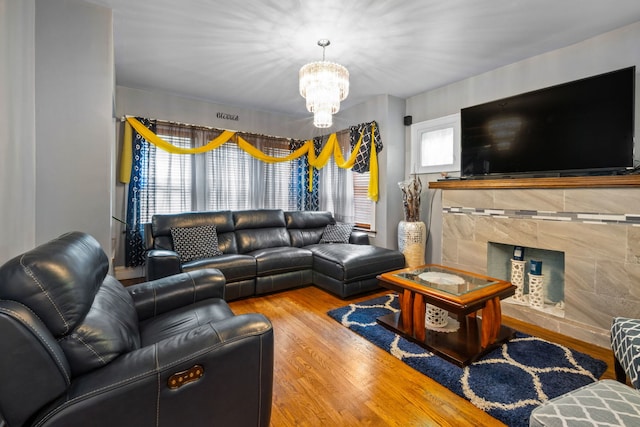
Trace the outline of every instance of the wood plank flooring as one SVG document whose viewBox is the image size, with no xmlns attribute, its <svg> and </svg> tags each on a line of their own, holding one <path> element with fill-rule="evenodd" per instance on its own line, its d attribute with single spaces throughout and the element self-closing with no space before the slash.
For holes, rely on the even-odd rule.
<svg viewBox="0 0 640 427">
<path fill-rule="evenodd" d="M 258 312 L 267 316 L 273 322 L 275 342 L 274 385 L 272 423 L 273 427 L 304 426 L 498 426 L 503 424 L 429 378 L 419 373 L 327 316 L 325 312 L 349 303 L 368 299 L 387 293 L 386 290 L 347 300 L 340 299 L 315 287 L 311 286 L 269 295 L 231 302 L 230 306 L 236 314 Z M 570 347 L 606 361 L 609 367 L 603 378 L 614 378 L 612 353 L 607 350 L 505 317 L 504 323 L 523 332 L 538 336 Z"/>
</svg>

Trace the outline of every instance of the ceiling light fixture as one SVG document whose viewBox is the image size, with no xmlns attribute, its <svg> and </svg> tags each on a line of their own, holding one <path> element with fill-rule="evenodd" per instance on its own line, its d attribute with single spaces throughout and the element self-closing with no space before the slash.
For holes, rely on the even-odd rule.
<svg viewBox="0 0 640 427">
<path fill-rule="evenodd" d="M 340 102 L 344 100 L 348 96 L 349 88 L 349 72 L 345 67 L 336 63 L 325 61 L 325 49 L 331 42 L 327 39 L 320 39 L 317 44 L 323 49 L 323 54 L 322 61 L 314 62 L 304 65 L 299 72 L 299 88 L 301 96 L 306 99 L 306 109 L 314 114 L 314 126 L 321 128 L 327 128 L 332 126 L 332 115 L 338 112 L 340 108 Z"/>
</svg>

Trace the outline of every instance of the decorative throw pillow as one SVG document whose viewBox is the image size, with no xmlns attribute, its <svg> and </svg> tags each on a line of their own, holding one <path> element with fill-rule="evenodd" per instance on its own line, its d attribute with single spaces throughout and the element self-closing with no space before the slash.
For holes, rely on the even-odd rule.
<svg viewBox="0 0 640 427">
<path fill-rule="evenodd" d="M 170 228 L 173 241 L 174 249 L 179 255 L 182 263 L 199 259 L 215 257 L 223 254 L 218 247 L 218 241 L 216 225 L 206 225 L 184 228 Z"/>
<path fill-rule="evenodd" d="M 349 243 L 350 236 L 354 227 L 354 224 L 340 223 L 335 224 L 329 224 L 326 226 L 320 241 L 320 243 Z"/>
</svg>

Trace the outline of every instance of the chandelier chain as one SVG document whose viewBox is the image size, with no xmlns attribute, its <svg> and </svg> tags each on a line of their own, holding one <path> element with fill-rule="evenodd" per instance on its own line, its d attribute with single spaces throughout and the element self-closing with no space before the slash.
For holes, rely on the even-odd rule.
<svg viewBox="0 0 640 427">
<path fill-rule="evenodd" d="M 321 48 L 322 46 L 323 53 L 322 60 L 324 63 L 325 59 L 325 51 L 326 47 L 330 45 L 330 40 L 328 39 L 319 39 L 317 43 Z"/>
</svg>

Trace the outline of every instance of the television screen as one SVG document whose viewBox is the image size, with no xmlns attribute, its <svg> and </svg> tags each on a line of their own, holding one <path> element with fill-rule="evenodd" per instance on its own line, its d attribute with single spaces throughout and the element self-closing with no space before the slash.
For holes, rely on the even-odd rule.
<svg viewBox="0 0 640 427">
<path fill-rule="evenodd" d="M 635 66 L 462 109 L 461 114 L 461 176 L 466 177 L 523 174 L 550 176 L 557 174 L 584 174 L 620 171 L 633 166 L 635 79 Z"/>
</svg>

